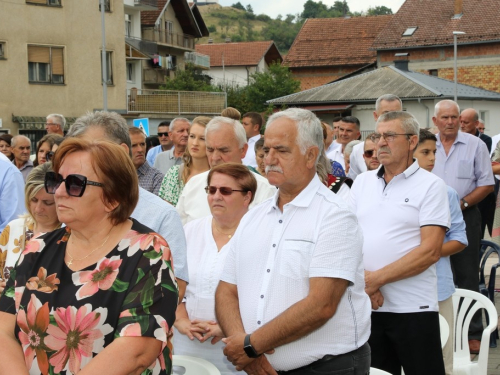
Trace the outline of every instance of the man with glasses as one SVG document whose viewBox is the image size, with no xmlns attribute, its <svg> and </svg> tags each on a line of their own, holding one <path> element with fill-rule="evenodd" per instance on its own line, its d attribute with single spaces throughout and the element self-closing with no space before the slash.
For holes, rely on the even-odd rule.
<svg viewBox="0 0 500 375">
<path fill-rule="evenodd" d="M 390 112 L 379 117 L 376 126 L 376 132 L 369 138 L 375 143 L 378 159 L 382 165 L 379 169 L 360 174 L 351 188 L 351 206 L 363 231 L 364 242 L 363 251 L 365 274 L 365 290 L 372 302 L 370 346 L 372 350 L 372 366 L 394 374 L 400 374 L 402 366 L 406 375 L 419 374 L 441 374 L 445 372 L 441 348 L 435 263 L 439 260 L 445 232 L 450 225 L 450 218 L 446 185 L 441 179 L 419 167 L 418 162 L 412 157 L 419 140 L 419 124 L 413 116 L 406 112 Z"/>
<path fill-rule="evenodd" d="M 57 134 L 63 136 L 64 136 L 64 129 L 66 124 L 66 120 L 64 116 L 60 114 L 51 114 L 46 117 L 46 121 L 45 128 L 47 132 L 47 134 Z"/>
<path fill-rule="evenodd" d="M 160 145 L 154 147 L 149 150 L 147 154 L 146 159 L 151 167 L 153 167 L 156 158 L 159 153 L 170 150 L 173 146 L 173 144 L 169 137 L 169 133 L 170 121 L 162 121 L 158 126 L 158 137 Z"/>
<path fill-rule="evenodd" d="M 439 129 L 436 145 L 437 149 L 436 162 L 433 173 L 443 179 L 445 183 L 455 189 L 460 197 L 462 213 L 466 226 L 468 245 L 462 252 L 451 256 L 451 262 L 454 274 L 455 284 L 460 288 L 478 292 L 479 274 L 479 253 L 481 237 L 481 215 L 477 205 L 494 190 L 494 180 L 488 151 L 485 143 L 476 136 L 463 132 L 459 132 L 460 120 L 460 110 L 458 104 L 451 100 L 442 100 L 436 104 L 433 119 L 434 125 Z M 481 314 L 475 314 L 469 328 L 469 345 L 471 353 L 478 353 L 480 348 L 480 340 L 483 332 Z"/>
<path fill-rule="evenodd" d="M 363 158 L 365 162 L 368 171 L 374 170 L 379 168 L 380 163 L 377 157 L 376 147 L 375 143 L 370 139 L 375 136 L 375 133 L 370 133 L 372 134 L 368 135 L 363 145 Z"/>
<path fill-rule="evenodd" d="M 169 150 L 158 155 L 155 160 L 154 167 L 164 174 L 166 174 L 171 167 L 182 164 L 182 157 L 186 148 L 189 135 L 189 131 L 191 123 L 187 118 L 176 118 L 171 121 L 170 127 L 169 136 L 174 146 Z"/>
</svg>

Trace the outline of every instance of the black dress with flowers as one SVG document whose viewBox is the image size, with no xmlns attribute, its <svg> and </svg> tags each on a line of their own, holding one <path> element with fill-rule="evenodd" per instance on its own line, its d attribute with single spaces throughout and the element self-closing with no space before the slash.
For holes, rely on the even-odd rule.
<svg viewBox="0 0 500 375">
<path fill-rule="evenodd" d="M 0 300 L 0 311 L 18 315 L 15 334 L 22 347 L 30 374 L 75 374 L 116 338 L 128 336 L 152 337 L 162 342 L 162 347 L 157 360 L 143 374 L 171 374 L 171 348 L 168 333 L 174 322 L 178 295 L 169 246 L 163 238 L 146 227 L 134 220 L 131 229 L 112 251 L 95 264 L 76 272 L 67 267 L 64 258 L 67 241 L 71 234 L 70 228 L 63 228 L 40 236 L 30 241 L 22 253 Z"/>
</svg>

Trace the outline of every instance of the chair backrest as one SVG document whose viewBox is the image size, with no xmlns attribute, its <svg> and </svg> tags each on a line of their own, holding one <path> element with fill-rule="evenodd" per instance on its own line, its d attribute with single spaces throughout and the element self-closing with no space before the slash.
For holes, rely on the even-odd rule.
<svg viewBox="0 0 500 375">
<path fill-rule="evenodd" d="M 480 268 L 479 289 L 480 293 L 486 296 L 494 303 L 494 295 L 496 272 L 496 268 L 500 266 L 500 247 L 496 244 L 490 241 L 481 240 L 481 253 L 482 255 L 480 263 Z M 499 263 L 492 266 L 489 279 L 488 284 L 486 283 L 485 278 L 485 273 L 486 263 L 491 254 L 495 254 L 494 253 L 498 256 Z"/>
<path fill-rule="evenodd" d="M 372 367 L 371 369 L 370 367 L 370 375 L 390 375 L 390 373 L 382 370 L 378 369 Z"/>
<path fill-rule="evenodd" d="M 449 324 L 448 323 L 444 317 L 440 314 L 439 314 L 440 334 L 440 336 L 442 348 L 445 346 L 449 338 L 450 330 Z"/>
<path fill-rule="evenodd" d="M 185 370 L 184 375 L 221 375 L 220 371 L 218 370 L 216 366 L 209 362 L 203 359 L 195 357 L 180 355 L 173 355 L 173 366 L 183 367 Z M 175 368 L 173 373 L 175 374 Z"/>
<path fill-rule="evenodd" d="M 474 314 L 481 308 L 485 309 L 489 317 L 489 324 L 483 331 L 481 340 L 480 351 L 478 358 L 478 370 L 477 374 L 486 374 L 489 350 L 489 341 L 490 335 L 496 328 L 498 324 L 498 313 L 493 303 L 486 297 L 479 293 L 462 289 L 457 289 L 453 295 L 453 303 L 455 331 L 454 340 L 454 361 L 458 366 L 470 363 L 470 354 L 468 342 L 468 332 L 471 320 Z"/>
</svg>

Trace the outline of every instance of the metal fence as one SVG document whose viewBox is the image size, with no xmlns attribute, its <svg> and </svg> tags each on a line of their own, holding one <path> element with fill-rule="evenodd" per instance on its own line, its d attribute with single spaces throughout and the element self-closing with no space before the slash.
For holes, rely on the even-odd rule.
<svg viewBox="0 0 500 375">
<path fill-rule="evenodd" d="M 167 44 L 193 50 L 195 49 L 195 38 L 189 35 L 173 33 L 163 29 L 156 27 L 146 27 L 142 29 L 143 39 L 160 43 Z"/>
<path fill-rule="evenodd" d="M 210 56 L 201 54 L 196 52 L 186 52 L 185 55 L 185 59 L 186 63 L 191 63 L 198 67 L 201 67 L 206 69 L 210 69 Z"/>
<path fill-rule="evenodd" d="M 213 115 L 220 114 L 226 106 L 226 92 L 196 92 L 178 91 L 156 90 L 140 90 L 135 88 L 127 90 L 127 107 L 128 113 L 151 113 L 185 115 L 196 115 L 200 114 Z"/>
</svg>

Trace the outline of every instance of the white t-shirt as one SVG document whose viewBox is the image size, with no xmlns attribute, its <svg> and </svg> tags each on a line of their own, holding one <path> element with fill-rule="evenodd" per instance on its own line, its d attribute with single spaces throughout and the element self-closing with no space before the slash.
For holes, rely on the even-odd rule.
<svg viewBox="0 0 500 375">
<path fill-rule="evenodd" d="M 182 223 L 185 224 L 190 221 L 210 215 L 210 210 L 207 199 L 207 194 L 204 189 L 207 185 L 207 178 L 209 171 L 206 171 L 191 178 L 185 186 L 178 201 L 176 208 L 180 216 Z M 252 172 L 257 181 L 257 189 L 254 200 L 250 206 L 251 208 L 275 194 L 276 188 L 270 184 L 266 178 Z"/>
<path fill-rule="evenodd" d="M 370 301 L 364 290 L 364 272 L 362 262 L 362 235 L 355 216 L 344 201 L 333 193 L 315 176 L 308 185 L 294 200 L 283 207 L 282 213 L 276 204 L 278 194 L 249 211 L 243 218 L 232 240 L 221 280 L 237 285 L 240 312 L 245 332 L 251 333 L 266 324 L 298 301 L 302 300 L 309 294 L 309 279 L 316 277 L 339 278 L 349 281 L 349 286 L 339 302 L 335 315 L 322 326 L 309 334 L 295 341 L 276 348 L 275 354 L 266 356 L 274 369 L 286 371 L 307 365 L 329 354 L 334 355 L 350 352 L 365 344 L 370 334 Z"/>
<path fill-rule="evenodd" d="M 450 215 L 446 185 L 443 180 L 419 167 L 416 161 L 402 173 L 396 176 L 386 185 L 383 175 L 384 169 L 366 172 L 358 176 L 351 189 L 350 203 L 363 231 L 364 241 L 363 249 L 364 259 L 364 268 L 369 271 L 376 271 L 398 260 L 419 246 L 421 242 L 420 228 L 424 226 L 441 226 L 450 228 Z M 381 312 L 404 313 L 438 311 L 437 280 L 435 264 L 422 273 L 402 280 L 384 285 L 380 290 L 384 298 L 384 304 L 377 311 Z"/>
<path fill-rule="evenodd" d="M 257 168 L 257 165 L 255 151 L 255 144 L 261 137 L 260 133 L 257 135 L 248 139 L 248 148 L 245 156 L 242 160 L 242 164 L 248 166 L 252 166 L 253 168 Z"/>
</svg>

